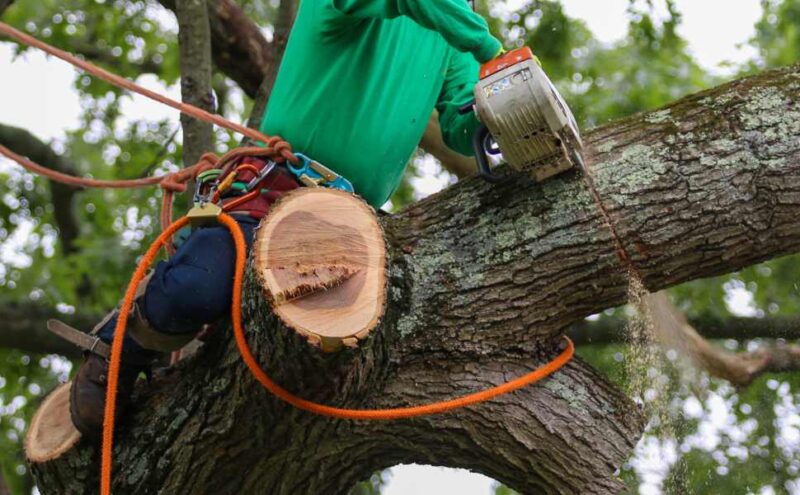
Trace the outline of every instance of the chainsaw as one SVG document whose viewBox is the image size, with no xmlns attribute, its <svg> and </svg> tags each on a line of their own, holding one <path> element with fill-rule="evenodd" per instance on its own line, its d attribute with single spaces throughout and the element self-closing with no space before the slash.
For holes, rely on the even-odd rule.
<svg viewBox="0 0 800 495">
<path fill-rule="evenodd" d="M 461 109 L 464 113 L 473 110 L 481 123 L 473 138 L 473 146 L 480 176 L 491 182 L 499 182 L 506 178 L 494 174 L 489 163 L 489 155 L 501 154 L 511 169 L 528 173 L 538 182 L 575 167 L 583 168 L 582 145 L 577 124 L 568 106 L 539 65 L 530 48 L 524 47 L 509 52 L 481 66 L 480 79 L 474 90 L 475 100 Z"/>
</svg>

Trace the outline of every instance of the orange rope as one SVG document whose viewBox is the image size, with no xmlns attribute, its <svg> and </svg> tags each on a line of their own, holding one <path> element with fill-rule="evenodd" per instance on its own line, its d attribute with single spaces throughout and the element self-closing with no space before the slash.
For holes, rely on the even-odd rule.
<svg viewBox="0 0 800 495">
<path fill-rule="evenodd" d="M 204 153 L 195 165 L 161 176 L 155 176 L 136 179 L 107 180 L 79 177 L 52 170 L 16 153 L 0 144 L 0 154 L 16 162 L 29 171 L 57 182 L 77 187 L 108 188 L 135 188 L 159 185 L 163 191 L 159 220 L 162 231 L 172 223 L 172 210 L 174 193 L 185 191 L 187 182 L 194 179 L 203 171 L 215 168 L 226 170 L 243 157 L 267 157 L 277 162 L 283 162 L 287 160 L 279 150 L 291 150 L 290 145 L 277 136 L 268 139 L 267 147 L 246 147 L 234 148 L 221 157 L 211 153 Z M 225 206 L 228 210 L 258 195 L 261 191 L 255 190 L 250 194 Z M 165 248 L 169 254 L 174 254 L 171 239 L 165 243 Z M 246 164 L 243 166 L 252 171 L 259 172 L 254 166 Z M 214 201 L 218 201 L 218 194 L 214 194 Z"/>
<path fill-rule="evenodd" d="M 124 336 L 130 311 L 135 297 L 137 286 L 146 275 L 146 271 L 152 263 L 160 248 L 180 229 L 189 223 L 189 218 L 182 217 L 162 232 L 156 240 L 148 249 L 141 261 L 139 262 L 126 291 L 117 321 L 111 352 L 108 377 L 104 417 L 101 470 L 101 494 L 110 495 L 112 453 L 118 379 L 121 363 Z"/>
<path fill-rule="evenodd" d="M 223 127 L 258 141 L 268 142 L 270 138 L 259 131 L 231 122 L 221 116 L 206 111 L 192 105 L 176 101 L 158 93 L 147 89 L 129 80 L 98 67 L 67 52 L 54 47 L 20 31 L 0 21 L 0 33 L 5 35 L 23 44 L 34 47 L 63 60 L 79 68 L 94 76 L 104 80 L 115 86 L 129 90 L 176 109 L 183 113 L 204 121 Z M 290 151 L 284 150 L 283 155 L 286 159 L 294 158 Z"/>
<path fill-rule="evenodd" d="M 132 188 L 143 187 L 160 184 L 165 178 L 164 176 L 155 176 L 137 179 L 117 180 L 107 180 L 78 177 L 56 171 L 38 164 L 14 152 L 0 144 L 0 154 L 4 155 L 8 158 L 15 161 L 30 171 L 61 183 L 78 187 L 107 188 Z"/>
<path fill-rule="evenodd" d="M 251 373 L 267 390 L 282 400 L 297 408 L 316 414 L 340 419 L 363 420 L 389 420 L 436 414 L 479 403 L 516 390 L 540 380 L 555 372 L 569 362 L 574 353 L 574 345 L 566 335 L 567 346 L 556 358 L 531 372 L 501 385 L 453 399 L 424 405 L 399 408 L 367 410 L 339 408 L 320 404 L 297 397 L 273 381 L 261 368 L 250 350 L 244 332 L 241 313 L 242 289 L 246 260 L 246 243 L 240 228 L 232 216 L 222 213 L 217 218 L 231 233 L 236 249 L 234 284 L 231 309 L 232 323 L 237 347 Z M 165 229 L 147 251 L 139 263 L 127 288 L 117 322 L 111 351 L 104 417 L 101 471 L 101 495 L 111 495 L 112 457 L 118 378 L 128 315 L 132 306 L 137 287 L 160 249 L 173 234 L 188 223 L 188 219 L 183 217 Z"/>
</svg>

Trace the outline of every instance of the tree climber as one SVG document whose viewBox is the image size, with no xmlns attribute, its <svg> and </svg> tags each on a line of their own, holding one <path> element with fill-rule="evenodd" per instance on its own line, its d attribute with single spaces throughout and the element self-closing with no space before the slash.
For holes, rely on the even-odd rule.
<svg viewBox="0 0 800 495">
<path fill-rule="evenodd" d="M 473 113 L 459 114 L 459 108 L 472 100 L 480 65 L 502 53 L 501 43 L 491 35 L 486 22 L 463 0 L 302 0 L 261 128 L 263 132 L 284 137 L 294 148 L 352 182 L 355 192 L 378 209 L 398 186 L 408 160 L 420 140 L 433 107 L 437 108 L 444 141 L 457 152 L 471 156 L 471 139 L 479 124 Z M 162 352 L 179 349 L 197 335 L 200 328 L 223 317 L 230 307 L 234 266 L 234 246 L 225 227 L 195 229 L 171 258 L 161 262 L 139 287 L 126 334 L 118 391 L 120 402 L 116 411 L 124 410 L 136 380 Z M 87 437 L 97 439 L 102 429 L 108 361 L 93 348 L 74 375 L 69 408 L 76 427 Z M 256 225 L 280 193 L 304 185 L 284 165 L 264 172 L 269 164 L 260 158 L 245 157 L 237 182 L 258 181 L 258 191 L 269 190 L 232 209 L 250 247 Z M 112 341 L 118 313 L 113 311 L 91 331 L 105 344 Z M 221 202 L 234 201 L 222 195 Z"/>
</svg>

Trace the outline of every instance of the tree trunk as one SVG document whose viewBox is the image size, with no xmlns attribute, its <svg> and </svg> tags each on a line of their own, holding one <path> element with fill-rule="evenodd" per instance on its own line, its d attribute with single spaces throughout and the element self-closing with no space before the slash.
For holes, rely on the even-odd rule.
<svg viewBox="0 0 800 495">
<path fill-rule="evenodd" d="M 237 83 L 245 93 L 252 97 L 256 94 L 266 72 L 273 64 L 271 46 L 258 27 L 233 0 L 207 0 L 208 15 L 211 37 L 213 60 L 217 68 Z M 165 8 L 177 12 L 176 0 L 158 0 Z"/>
<path fill-rule="evenodd" d="M 330 404 L 369 408 L 419 404 L 483 388 L 519 375 L 554 356 L 564 328 L 589 315 L 626 302 L 627 270 L 618 260 L 614 243 L 578 171 L 538 184 L 520 175 L 494 186 L 477 179 L 466 180 L 382 221 L 389 248 L 388 306 L 382 322 L 359 348 L 325 356 L 276 322 L 251 272 L 246 283 L 245 319 L 254 351 L 271 377 L 301 397 Z M 263 391 L 245 369 L 228 332 L 219 331 L 199 354 L 137 392 L 137 409 L 118 429 L 114 471 L 115 493 L 341 493 L 376 470 L 406 461 L 467 468 L 486 474 L 523 493 L 618 493 L 623 486 L 614 473 L 629 455 L 643 429 L 644 420 L 634 404 L 579 358 L 538 384 L 485 404 L 442 415 L 392 422 L 332 421 L 293 409 Z M 763 74 L 684 99 L 665 109 L 636 116 L 596 129 L 586 136 L 587 157 L 601 198 L 649 291 L 694 279 L 729 272 L 772 257 L 797 251 L 800 246 L 800 108 L 800 70 L 796 67 Z M 85 445 L 63 462 L 33 468 L 41 493 L 82 493 L 96 490 L 97 459 Z"/>
<path fill-rule="evenodd" d="M 206 0 L 176 0 L 176 11 L 179 27 L 180 64 L 181 78 L 181 94 L 183 102 L 190 104 L 210 112 L 215 112 L 211 78 L 211 40 Z M 212 150 L 214 140 L 212 125 L 181 113 L 181 121 L 183 132 L 183 157 L 184 167 L 189 167 L 198 162 L 201 155 Z"/>
</svg>

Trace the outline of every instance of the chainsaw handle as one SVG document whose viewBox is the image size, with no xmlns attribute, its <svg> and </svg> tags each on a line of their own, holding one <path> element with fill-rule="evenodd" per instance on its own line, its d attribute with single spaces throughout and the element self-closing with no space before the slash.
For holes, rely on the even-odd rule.
<svg viewBox="0 0 800 495">
<path fill-rule="evenodd" d="M 477 100 L 473 99 L 472 100 L 465 104 L 459 107 L 458 113 L 461 115 L 465 115 L 470 113 L 474 111 L 474 106 L 476 101 Z"/>
<path fill-rule="evenodd" d="M 480 125 L 476 130 L 473 136 L 472 143 L 479 174 L 482 178 L 491 183 L 498 183 L 504 181 L 505 177 L 496 175 L 492 173 L 487 156 L 486 142 L 491 136 L 488 129 L 485 125 Z M 493 154 L 497 154 L 492 149 Z"/>
</svg>

